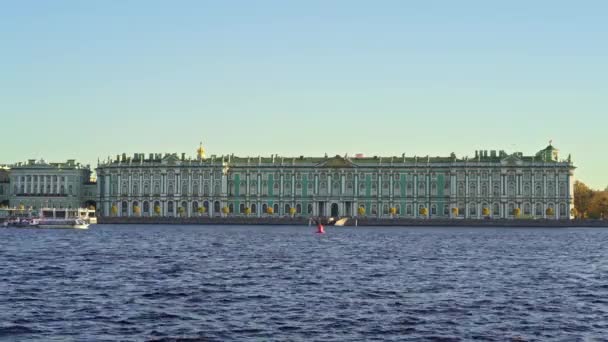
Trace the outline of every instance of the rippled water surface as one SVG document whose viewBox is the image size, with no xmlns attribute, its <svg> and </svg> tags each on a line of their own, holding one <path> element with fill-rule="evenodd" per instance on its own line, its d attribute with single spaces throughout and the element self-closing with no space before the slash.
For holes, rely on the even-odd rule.
<svg viewBox="0 0 608 342">
<path fill-rule="evenodd" d="M 310 227 L 233 226 L 112 226 L 96 225 L 87 231 L 0 229 L 0 340 L 15 341 L 191 340 L 216 341 L 238 340 L 283 341 L 356 341 L 415 340 L 458 341 L 462 340 L 505 341 L 557 340 L 562 341 L 608 341 L 608 229 L 372 228 L 327 228 L 327 235 L 317 235 Z"/>
</svg>

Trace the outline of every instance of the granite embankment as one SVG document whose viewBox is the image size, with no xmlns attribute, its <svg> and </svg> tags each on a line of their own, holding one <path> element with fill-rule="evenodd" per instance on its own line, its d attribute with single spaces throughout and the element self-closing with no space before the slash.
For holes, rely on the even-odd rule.
<svg viewBox="0 0 608 342">
<path fill-rule="evenodd" d="M 360 218 L 348 220 L 346 226 L 445 226 L 470 227 L 608 227 L 608 220 L 542 220 L 520 219 L 475 220 L 465 219 L 411 219 L 399 218 L 389 219 Z M 212 218 L 206 217 L 191 217 L 187 218 L 165 217 L 98 217 L 98 224 L 159 224 L 204 225 L 309 225 L 309 219 L 302 217 L 216 217 Z"/>
</svg>

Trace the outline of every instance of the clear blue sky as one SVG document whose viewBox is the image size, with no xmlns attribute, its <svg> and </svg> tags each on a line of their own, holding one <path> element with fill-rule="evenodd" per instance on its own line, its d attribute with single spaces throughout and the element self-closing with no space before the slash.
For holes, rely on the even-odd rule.
<svg viewBox="0 0 608 342">
<path fill-rule="evenodd" d="M 40 157 L 55 161 L 73 158 L 89 163 L 124 152 L 193 152 L 202 139 L 210 154 L 268 155 L 274 153 L 290 156 L 355 153 L 391 155 L 472 155 L 476 149 L 501 149 L 534 154 L 552 139 L 565 158 L 570 152 L 578 168 L 576 176 L 595 188 L 608 186 L 608 159 L 606 135 L 608 120 L 608 2 L 604 1 L 293 1 L 40 1 L 0 1 L 0 123 L 3 145 L 0 164 Z"/>
</svg>

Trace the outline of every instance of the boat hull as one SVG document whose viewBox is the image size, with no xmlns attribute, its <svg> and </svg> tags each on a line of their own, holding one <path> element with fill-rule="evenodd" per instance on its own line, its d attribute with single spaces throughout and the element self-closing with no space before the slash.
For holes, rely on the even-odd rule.
<svg viewBox="0 0 608 342">
<path fill-rule="evenodd" d="M 40 224 L 36 227 L 40 228 L 53 229 L 88 229 L 89 225 L 90 224 Z"/>
</svg>

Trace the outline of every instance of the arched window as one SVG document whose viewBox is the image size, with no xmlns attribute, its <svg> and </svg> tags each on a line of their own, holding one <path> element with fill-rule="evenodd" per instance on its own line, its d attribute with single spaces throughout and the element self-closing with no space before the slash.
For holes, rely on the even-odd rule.
<svg viewBox="0 0 608 342">
<path fill-rule="evenodd" d="M 412 206 L 413 205 L 409 204 L 407 205 L 406 206 L 406 215 L 410 215 L 410 217 L 413 213 L 412 210 Z"/>
<path fill-rule="evenodd" d="M 296 212 L 299 214 L 303 213 L 302 212 L 302 208 L 301 204 L 297 203 L 299 204 L 296 204 Z"/>
<path fill-rule="evenodd" d="M 137 195 L 138 193 L 138 185 L 136 184 L 134 184 L 133 187 L 132 195 Z"/>
<path fill-rule="evenodd" d="M 181 195 L 183 196 L 187 196 L 189 192 L 188 189 L 188 184 L 185 182 L 183 182 L 182 185 Z"/>
<path fill-rule="evenodd" d="M 500 207 L 498 203 L 494 203 L 493 208 L 493 210 L 492 215 L 495 216 L 500 216 Z"/>
<path fill-rule="evenodd" d="M 194 182 L 193 184 L 193 188 L 192 191 L 193 195 L 198 196 L 199 192 L 199 186 L 198 182 Z"/>
<path fill-rule="evenodd" d="M 372 207 L 371 212 L 373 215 L 377 215 L 378 211 L 377 210 L 377 206 L 376 204 L 372 204 Z"/>
<path fill-rule="evenodd" d="M 65 195 L 65 186 L 63 185 L 61 185 L 60 190 L 61 195 Z"/>
<path fill-rule="evenodd" d="M 273 209 L 275 214 L 278 214 L 279 212 L 279 206 L 278 204 L 274 204 Z"/>
<path fill-rule="evenodd" d="M 387 204 L 383 204 L 383 210 L 382 210 L 384 215 L 388 215 L 389 213 L 389 205 Z"/>
<path fill-rule="evenodd" d="M 418 195 L 425 195 L 425 184 L 424 182 L 420 182 L 418 186 Z"/>
<path fill-rule="evenodd" d="M 125 201 L 124 200 L 121 204 L 121 212 L 122 216 L 127 216 L 128 212 L 128 203 Z"/>
<path fill-rule="evenodd" d="M 432 206 L 431 204 L 431 215 L 437 215 L 437 207 L 434 203 Z"/>
<path fill-rule="evenodd" d="M 199 205 L 197 201 L 194 201 L 192 204 L 192 212 L 194 213 L 198 213 L 198 211 Z"/>
<path fill-rule="evenodd" d="M 167 202 L 167 210 L 169 215 L 174 215 L 174 205 L 172 201 L 168 201 L 170 202 Z"/>
<path fill-rule="evenodd" d="M 157 196 L 158 195 L 160 194 L 160 184 L 159 182 L 155 182 L 154 188 L 154 192 Z"/>
<path fill-rule="evenodd" d="M 174 187 L 172 183 L 169 183 L 167 192 L 169 195 L 173 195 L 174 193 Z"/>
<path fill-rule="evenodd" d="M 286 214 L 290 214 L 290 210 L 291 208 L 289 204 L 285 204 L 284 207 L 285 211 L 283 212 Z"/>
<path fill-rule="evenodd" d="M 337 181 L 333 183 L 333 192 L 336 193 L 340 193 L 340 183 Z"/>
<path fill-rule="evenodd" d="M 437 184 L 434 182 L 432 182 L 431 185 L 431 195 L 436 195 L 437 193 Z"/>
<path fill-rule="evenodd" d="M 508 191 L 508 196 L 515 196 L 515 183 L 513 182 L 509 182 L 507 187 Z"/>
<path fill-rule="evenodd" d="M 477 186 L 475 182 L 470 182 L 469 187 L 469 195 L 472 196 L 476 196 L 477 194 Z"/>
<path fill-rule="evenodd" d="M 139 207 L 139 203 L 136 201 L 135 200 L 132 204 L 132 211 L 135 215 L 136 211 L 136 208 Z"/>
<path fill-rule="evenodd" d="M 524 215 L 528 216 L 531 215 L 531 207 L 530 203 L 525 203 L 524 206 Z"/>
<path fill-rule="evenodd" d="M 204 209 L 205 207 L 205 212 L 208 213 L 209 213 L 209 203 L 208 201 L 204 201 L 203 204 Z"/>
<path fill-rule="evenodd" d="M 496 183 L 493 187 L 493 196 L 497 197 L 500 196 L 500 186 L 497 184 Z"/>
<path fill-rule="evenodd" d="M 144 185 L 144 195 L 150 195 L 150 187 L 148 182 L 145 182 Z"/>
<path fill-rule="evenodd" d="M 470 203 L 469 206 L 469 215 L 472 216 L 476 216 L 477 214 L 477 207 L 475 203 Z"/>
<path fill-rule="evenodd" d="M 543 214 L 543 205 L 541 203 L 537 203 L 535 206 L 535 215 L 538 216 L 542 216 Z"/>
<path fill-rule="evenodd" d="M 252 205 L 251 203 L 251 212 L 255 214 L 256 212 L 257 214 L 257 206 L 254 202 Z"/>
<path fill-rule="evenodd" d="M 308 214 L 312 214 L 313 212 L 313 208 L 312 204 L 308 204 L 307 208 L 307 212 Z"/>
<path fill-rule="evenodd" d="M 266 208 L 268 208 L 267 204 L 264 203 L 262 206 L 262 213 L 267 213 L 268 209 Z"/>
<path fill-rule="evenodd" d="M 565 197 L 566 195 L 566 185 L 564 183 L 560 183 L 559 188 L 559 196 L 561 197 Z M 560 211 L 561 213 L 561 210 Z"/>
<path fill-rule="evenodd" d="M 147 214 L 150 212 L 149 203 L 148 201 L 144 201 L 143 204 L 143 211 L 146 215 Z"/>
<path fill-rule="evenodd" d="M 245 206 L 242 202 L 239 206 L 239 213 L 244 214 L 245 212 Z"/>
<path fill-rule="evenodd" d="M 513 203 L 509 203 L 508 208 L 508 214 L 513 216 L 514 212 L 515 207 Z"/>
<path fill-rule="evenodd" d="M 186 201 L 182 201 L 181 206 L 182 207 L 185 214 L 188 212 L 188 203 Z"/>
<path fill-rule="evenodd" d="M 559 208 L 560 212 L 560 216 L 567 216 L 570 214 L 567 211 L 565 203 L 560 203 Z"/>
</svg>

